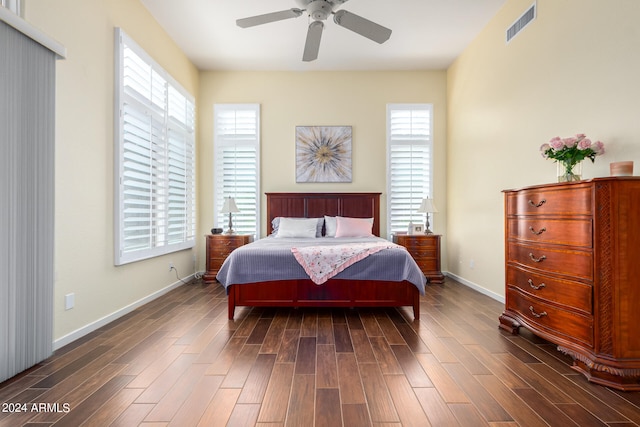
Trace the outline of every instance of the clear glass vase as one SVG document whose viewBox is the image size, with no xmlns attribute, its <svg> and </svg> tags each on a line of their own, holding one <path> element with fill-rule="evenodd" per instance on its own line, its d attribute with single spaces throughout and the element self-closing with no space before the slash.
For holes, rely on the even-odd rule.
<svg viewBox="0 0 640 427">
<path fill-rule="evenodd" d="M 574 164 L 559 162 L 558 160 L 557 165 L 557 174 L 558 182 L 573 182 L 581 180 L 582 172 L 582 161 Z"/>
</svg>

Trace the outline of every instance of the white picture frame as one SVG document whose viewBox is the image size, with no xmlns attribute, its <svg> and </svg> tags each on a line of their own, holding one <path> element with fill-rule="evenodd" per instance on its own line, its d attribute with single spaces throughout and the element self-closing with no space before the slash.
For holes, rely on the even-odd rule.
<svg viewBox="0 0 640 427">
<path fill-rule="evenodd" d="M 408 229 L 408 234 L 411 235 L 419 235 L 424 234 L 424 224 L 418 223 L 410 223 Z"/>
</svg>

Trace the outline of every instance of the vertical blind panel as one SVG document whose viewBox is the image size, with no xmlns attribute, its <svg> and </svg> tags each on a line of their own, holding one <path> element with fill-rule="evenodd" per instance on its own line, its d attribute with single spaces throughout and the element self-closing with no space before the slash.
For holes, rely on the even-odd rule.
<svg viewBox="0 0 640 427">
<path fill-rule="evenodd" d="M 0 108 L 0 148 L 2 152 L 0 159 L 0 382 L 5 380 L 47 358 L 53 353 L 53 311 L 54 271 L 53 260 L 54 238 L 54 157 L 55 54 L 4 23 L 0 22 Z"/>
<path fill-rule="evenodd" d="M 151 248 L 153 245 L 155 209 L 155 196 L 159 191 L 156 182 L 163 172 L 162 167 L 162 154 L 159 147 L 161 143 L 163 131 L 162 123 L 153 117 L 137 110 L 129 104 L 125 104 L 123 118 L 123 139 L 124 144 L 122 181 L 124 197 L 123 203 L 124 239 L 124 252 Z"/>
<path fill-rule="evenodd" d="M 121 150 L 118 154 L 120 167 L 119 206 L 121 210 L 117 212 L 120 234 L 116 264 L 144 258 L 192 246 L 195 240 L 196 217 L 195 208 L 195 105 L 158 65 L 146 58 L 146 54 L 123 34 L 121 34 L 121 73 L 122 97 L 120 101 L 121 129 Z M 124 261 L 123 255 L 131 256 Z"/>
<path fill-rule="evenodd" d="M 259 184 L 259 108 L 257 104 L 248 105 L 239 104 L 217 104 L 214 109 L 215 148 L 214 175 L 215 223 L 217 227 L 227 228 L 228 220 L 228 214 L 220 214 L 225 197 L 233 197 L 240 212 L 233 214 L 233 226 L 237 233 L 259 235 L 259 199 L 260 195 Z"/>
<path fill-rule="evenodd" d="M 430 195 L 432 185 L 431 180 L 432 174 L 431 109 L 426 106 L 413 106 L 409 105 L 390 109 L 388 116 L 389 157 L 388 161 L 389 187 L 388 204 L 389 232 L 393 233 L 401 231 L 406 231 L 410 222 L 419 222 L 424 221 L 424 214 L 416 213 L 423 198 Z"/>
<path fill-rule="evenodd" d="M 255 146 L 237 145 L 229 145 L 218 148 L 215 165 L 217 173 L 215 187 L 218 191 L 216 203 L 217 213 L 221 210 L 225 197 L 229 196 L 233 197 L 240 212 L 233 214 L 234 229 L 239 233 L 248 234 L 254 234 L 257 230 L 256 226 L 258 219 L 257 205 L 258 183 L 257 171 L 258 153 Z M 217 215 L 218 220 L 215 226 L 226 228 L 228 221 L 228 215 Z"/>
</svg>

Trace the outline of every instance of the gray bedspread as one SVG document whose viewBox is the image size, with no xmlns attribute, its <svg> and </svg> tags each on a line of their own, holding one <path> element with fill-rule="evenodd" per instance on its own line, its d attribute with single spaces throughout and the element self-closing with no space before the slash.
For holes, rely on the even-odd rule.
<svg viewBox="0 0 640 427">
<path fill-rule="evenodd" d="M 267 237 L 237 248 L 228 256 L 218 273 L 217 278 L 227 289 L 229 285 L 292 279 L 309 279 L 308 275 L 297 261 L 291 251 L 292 247 L 345 244 L 351 242 L 382 241 L 386 240 L 376 237 L 368 238 L 283 238 Z M 373 280 L 386 281 L 409 281 L 417 287 L 421 295 L 425 294 L 425 277 L 411 256 L 403 246 L 397 246 L 393 248 L 381 250 L 357 262 L 336 275 L 335 279 Z"/>
</svg>

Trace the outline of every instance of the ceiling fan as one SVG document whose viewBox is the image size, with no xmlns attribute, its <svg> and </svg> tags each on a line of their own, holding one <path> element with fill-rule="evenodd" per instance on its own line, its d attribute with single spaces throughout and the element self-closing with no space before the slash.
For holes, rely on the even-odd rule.
<svg viewBox="0 0 640 427">
<path fill-rule="evenodd" d="M 241 28 L 245 28 L 292 18 L 296 18 L 306 12 L 312 21 L 309 25 L 303 55 L 303 61 L 308 62 L 317 59 L 324 25 L 322 21 L 326 20 L 330 14 L 334 15 L 334 22 L 339 25 L 378 43 L 384 43 L 391 35 L 392 30 L 345 10 L 334 11 L 348 0 L 295 0 L 300 7 L 236 20 L 236 24 Z"/>
</svg>

